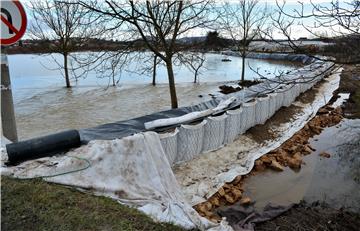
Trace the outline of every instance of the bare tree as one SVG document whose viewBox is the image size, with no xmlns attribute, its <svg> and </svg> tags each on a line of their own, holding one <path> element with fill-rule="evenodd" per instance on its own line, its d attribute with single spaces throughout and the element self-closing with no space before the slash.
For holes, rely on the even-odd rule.
<svg viewBox="0 0 360 231">
<path fill-rule="evenodd" d="M 69 57 L 71 53 L 77 50 L 81 45 L 86 43 L 90 38 L 100 35 L 102 32 L 102 28 L 98 25 L 98 20 L 90 10 L 85 8 L 78 4 L 69 4 L 76 2 L 71 0 L 62 1 L 54 0 L 44 0 L 40 1 L 30 1 L 31 13 L 33 19 L 30 28 L 30 33 L 31 37 L 42 40 L 50 40 L 51 42 L 52 50 L 56 53 L 62 54 L 63 58 L 63 62 L 61 63 L 55 58 L 53 58 L 59 68 L 63 70 L 63 74 L 66 82 L 66 87 L 71 88 L 69 69 L 70 66 L 69 61 Z"/>
<path fill-rule="evenodd" d="M 204 53 L 190 52 L 183 52 L 178 54 L 177 59 L 179 63 L 177 64 L 179 65 L 183 64 L 184 65 L 194 74 L 194 83 L 197 83 L 198 81 L 198 76 L 201 74 L 200 69 L 204 67 L 204 64 L 206 60 L 205 54 Z"/>
<path fill-rule="evenodd" d="M 117 21 L 124 24 L 122 26 L 125 32 L 142 39 L 148 49 L 152 52 L 165 63 L 167 70 L 172 108 L 177 108 L 178 104 L 175 85 L 175 78 L 173 68 L 173 56 L 179 51 L 176 40 L 179 36 L 184 35 L 193 29 L 205 26 L 209 21 L 211 5 L 208 0 L 188 1 L 121 1 L 110 0 L 103 2 L 94 1 L 90 2 L 86 1 L 80 1 L 79 3 L 86 8 Z"/>
<path fill-rule="evenodd" d="M 240 54 L 242 58 L 242 63 L 241 82 L 243 82 L 245 78 L 245 59 L 248 53 L 248 46 L 255 37 L 259 35 L 260 30 L 266 25 L 265 21 L 266 21 L 268 17 L 267 10 L 266 6 L 260 5 L 258 0 L 239 0 L 235 2 L 225 2 L 219 10 L 219 14 L 221 15 L 219 19 L 220 26 L 224 32 L 225 35 L 230 37 L 235 45 Z"/>
</svg>

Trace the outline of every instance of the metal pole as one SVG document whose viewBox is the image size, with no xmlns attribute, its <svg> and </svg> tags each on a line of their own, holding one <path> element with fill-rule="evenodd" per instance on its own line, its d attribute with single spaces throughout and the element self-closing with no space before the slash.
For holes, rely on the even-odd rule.
<svg viewBox="0 0 360 231">
<path fill-rule="evenodd" d="M 16 127 L 16 123 L 14 109 L 12 93 L 11 86 L 11 82 L 9 72 L 7 56 L 6 54 L 1 54 L 1 113 L 2 131 L 4 136 L 8 139 L 13 142 L 17 142 L 18 140 Z"/>
</svg>

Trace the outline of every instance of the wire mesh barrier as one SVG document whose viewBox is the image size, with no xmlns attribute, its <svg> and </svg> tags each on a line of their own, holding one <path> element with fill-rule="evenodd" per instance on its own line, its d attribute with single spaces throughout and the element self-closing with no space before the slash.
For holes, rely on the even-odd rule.
<svg viewBox="0 0 360 231">
<path fill-rule="evenodd" d="M 177 148 L 178 152 L 176 157 L 175 160 L 176 163 L 190 160 L 195 156 L 201 153 L 202 149 L 202 146 L 204 138 L 204 127 L 207 122 L 208 121 L 204 120 L 200 123 L 195 125 L 181 125 L 179 129 Z"/>
<path fill-rule="evenodd" d="M 204 139 L 203 143 L 202 152 L 205 152 L 214 150 L 220 148 L 224 143 L 225 131 L 225 127 L 227 116 L 226 114 L 222 114 L 224 115 L 213 117 L 208 117 L 204 129 Z"/>
<path fill-rule="evenodd" d="M 179 130 L 177 127 L 174 132 L 169 133 L 165 133 L 159 134 L 160 140 L 166 156 L 168 160 L 171 165 L 175 163 L 175 160 L 178 152 L 177 151 L 177 139 Z"/>
<path fill-rule="evenodd" d="M 225 129 L 224 144 L 226 144 L 230 143 L 234 141 L 238 134 L 240 134 L 242 129 L 244 116 L 243 110 L 244 109 L 240 108 L 235 110 L 230 110 L 226 112 L 227 114 L 227 118 L 225 124 Z"/>
<path fill-rule="evenodd" d="M 312 88 L 315 84 L 323 79 L 328 73 L 323 71 L 329 65 L 319 66 L 323 68 L 318 69 L 310 76 L 304 78 L 303 74 L 308 72 L 301 70 L 295 73 L 303 78 L 294 79 L 296 74 L 290 74 L 285 78 L 283 84 L 278 84 L 274 87 L 275 83 L 260 84 L 261 86 L 256 85 L 252 87 L 251 91 L 257 90 L 263 94 L 250 94 L 249 91 L 232 93 L 227 96 L 236 97 L 237 101 L 229 105 L 230 109 L 224 110 L 220 116 L 213 116 L 205 117 L 201 123 L 194 125 L 188 125 L 182 124 L 179 129 L 169 135 L 161 134 L 161 142 L 166 153 L 170 152 L 167 156 L 172 164 L 190 160 L 195 156 L 201 153 L 215 150 L 226 144 L 232 143 L 236 138 L 250 128 L 259 124 L 263 124 L 270 118 L 282 107 L 289 107 L 296 99 L 300 94 Z M 273 89 L 265 94 L 266 89 Z"/>
</svg>

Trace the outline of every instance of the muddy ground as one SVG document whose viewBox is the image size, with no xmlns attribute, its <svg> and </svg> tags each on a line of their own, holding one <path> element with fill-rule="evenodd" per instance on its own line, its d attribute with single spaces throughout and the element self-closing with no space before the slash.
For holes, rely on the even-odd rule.
<svg viewBox="0 0 360 231">
<path fill-rule="evenodd" d="M 261 174 L 269 169 L 276 171 L 282 171 L 288 167 L 296 171 L 301 171 L 301 167 L 305 164 L 302 160 L 305 156 L 316 152 L 309 142 L 312 137 L 320 134 L 325 128 L 335 126 L 341 122 L 344 117 L 349 118 L 360 118 L 360 68 L 355 66 L 345 66 L 341 76 L 340 86 L 330 103 L 319 110 L 314 118 L 291 138 L 278 148 L 265 155 L 255 162 L 254 169 L 246 176 L 239 176 L 232 182 L 227 183 L 207 201 L 194 207 L 200 214 L 214 221 L 219 220 L 220 216 L 216 212 L 219 207 L 223 208 L 232 205 L 236 203 L 240 206 L 246 206 L 252 202 L 251 194 L 246 192 L 246 183 L 247 179 L 255 175 Z M 302 202 L 291 209 L 282 215 L 270 221 L 264 222 L 256 227 L 256 230 L 355 230 L 360 225 L 358 213 L 354 213 L 348 212 L 342 209 L 336 209 L 323 203 L 319 204 L 309 204 Z M 330 106 L 339 97 L 339 93 L 350 93 L 348 101 L 340 107 L 334 108 Z M 271 139 L 271 134 L 263 134 L 264 128 L 254 128 L 249 131 L 254 138 L 260 134 L 258 130 L 263 132 L 259 140 Z M 329 158 L 330 154 L 325 152 L 316 154 L 324 158 Z M 312 99 L 311 94 L 307 94 L 307 96 L 300 99 L 307 101 Z M 290 115 L 297 108 L 287 108 Z M 273 121 L 281 121 L 285 118 L 279 118 Z"/>
<path fill-rule="evenodd" d="M 359 230 L 360 224 L 360 215 L 355 213 L 330 208 L 326 205 L 318 203 L 310 204 L 311 205 L 302 202 L 280 216 L 272 220 L 262 223 L 258 224 L 255 229 L 257 231 L 273 231 L 277 230 L 280 231 L 284 230 L 285 231 L 289 230 L 293 231 L 302 230 L 306 231 L 310 230 L 329 231 L 340 230 L 338 231 L 347 230 Z"/>
</svg>

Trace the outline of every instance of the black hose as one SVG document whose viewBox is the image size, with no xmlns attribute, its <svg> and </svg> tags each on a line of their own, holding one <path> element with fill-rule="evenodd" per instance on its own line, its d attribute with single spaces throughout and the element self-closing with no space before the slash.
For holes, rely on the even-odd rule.
<svg viewBox="0 0 360 231">
<path fill-rule="evenodd" d="M 72 148 L 80 146 L 81 142 L 79 132 L 76 130 L 69 130 L 62 132 L 41 137 L 19 142 L 8 144 L 6 146 L 8 157 L 8 164 L 13 165 L 17 164 L 26 160 L 35 159 L 43 157 L 50 156 L 66 151 Z"/>
</svg>

